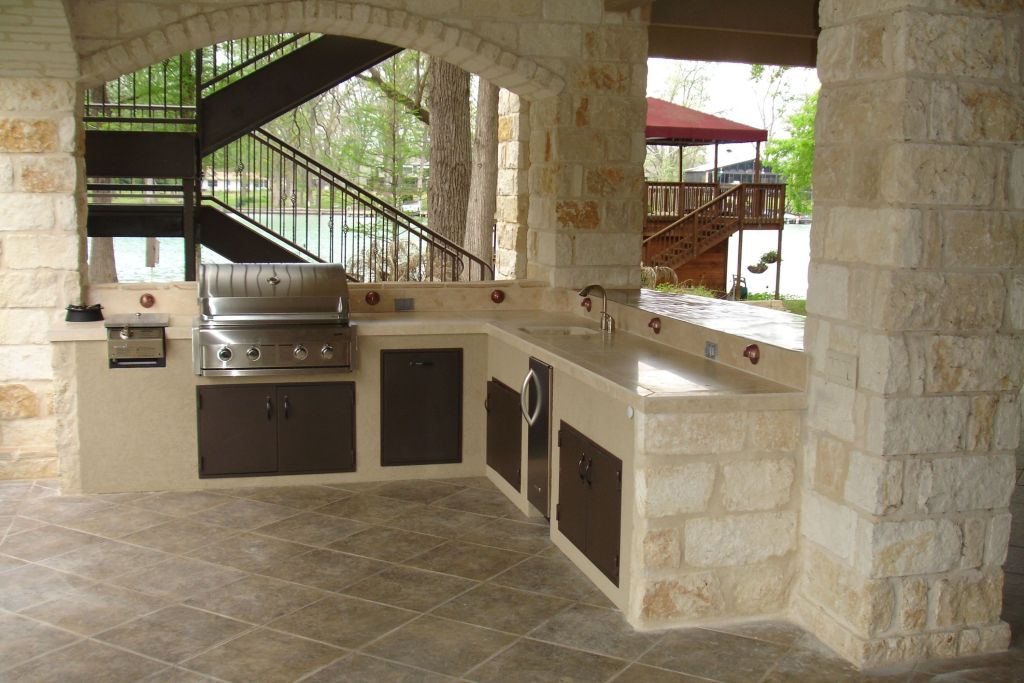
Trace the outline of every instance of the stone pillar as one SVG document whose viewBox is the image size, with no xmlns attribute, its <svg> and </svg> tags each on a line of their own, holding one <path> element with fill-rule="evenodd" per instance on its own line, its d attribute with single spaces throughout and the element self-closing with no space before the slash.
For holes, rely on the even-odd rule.
<svg viewBox="0 0 1024 683">
<path fill-rule="evenodd" d="M 496 265 L 495 279 L 524 279 L 527 273 L 526 248 L 528 225 L 529 194 L 528 189 L 529 157 L 529 103 L 510 91 L 502 89 L 499 94 L 497 212 L 495 261 Z"/>
<path fill-rule="evenodd" d="M 79 177 L 76 153 L 76 93 L 73 81 L 48 78 L 0 78 L 0 282 L 0 479 L 53 477 L 57 474 L 51 352 L 46 336 L 52 323 L 60 319 L 63 306 L 79 301 L 79 242 L 75 190 Z"/>
<path fill-rule="evenodd" d="M 1024 340 L 1024 89 L 1021 82 L 1021 16 L 1019 10 L 998 10 L 999 3 L 940 2 L 823 0 L 818 65 L 822 84 L 817 123 L 807 345 L 812 358 L 802 519 L 805 567 L 793 605 L 798 618 L 831 646 L 861 666 L 1005 649 L 1010 632 L 999 619 L 1003 564 L 1009 535 L 1008 504 L 1014 481 L 1014 453 L 1020 435 L 1018 393 L 1021 386 Z"/>
<path fill-rule="evenodd" d="M 639 286 L 643 209 L 643 177 L 646 76 L 646 24 L 631 18 L 624 24 L 600 24 L 581 28 L 551 25 L 565 34 L 556 40 L 538 36 L 535 45 L 520 45 L 529 52 L 574 51 L 582 44 L 582 59 L 568 65 L 566 89 L 558 96 L 532 102 L 530 116 L 530 191 L 528 253 L 528 277 L 547 281 L 555 287 L 576 287 L 597 282 L 609 287 Z"/>
</svg>

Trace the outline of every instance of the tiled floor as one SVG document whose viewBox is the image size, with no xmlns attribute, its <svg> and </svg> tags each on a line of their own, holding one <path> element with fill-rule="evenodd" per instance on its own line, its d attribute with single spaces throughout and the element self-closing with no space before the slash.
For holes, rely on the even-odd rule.
<svg viewBox="0 0 1024 683">
<path fill-rule="evenodd" d="M 776 681 L 1024 681 L 1024 653 L 1019 649 L 1004 654 L 865 674 L 853 671 L 810 636 L 781 622 L 762 622 L 732 629 L 692 629 L 661 633 L 634 633 L 607 601 L 548 541 L 545 527 L 527 522 L 484 478 L 367 485 L 301 486 L 205 492 L 58 497 L 52 482 L 0 482 L 0 681 L 237 681 L 482 682 L 599 681 L 665 683 Z M 1017 626 L 1024 622 L 1024 535 L 1016 524 L 1008 568 L 1006 616 Z"/>
</svg>

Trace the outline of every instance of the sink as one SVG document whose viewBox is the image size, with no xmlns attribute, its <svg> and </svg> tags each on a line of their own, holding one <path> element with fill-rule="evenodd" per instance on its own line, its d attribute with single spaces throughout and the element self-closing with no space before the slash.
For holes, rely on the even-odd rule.
<svg viewBox="0 0 1024 683">
<path fill-rule="evenodd" d="M 599 330 L 578 326 L 552 325 L 550 326 L 527 326 L 519 328 L 522 332 L 535 336 L 555 336 L 572 337 L 596 335 L 602 334 Z"/>
</svg>

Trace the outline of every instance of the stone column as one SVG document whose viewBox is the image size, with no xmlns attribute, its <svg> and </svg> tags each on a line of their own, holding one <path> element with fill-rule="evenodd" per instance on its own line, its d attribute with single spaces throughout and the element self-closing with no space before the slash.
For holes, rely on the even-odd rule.
<svg viewBox="0 0 1024 683">
<path fill-rule="evenodd" d="M 530 191 L 528 253 L 528 277 L 545 280 L 555 287 L 576 287 L 597 282 L 609 287 L 639 286 L 643 203 L 644 126 L 646 110 L 646 25 L 630 17 L 621 24 L 608 23 L 584 27 L 551 25 L 551 30 L 564 32 L 560 37 L 536 36 L 535 44 L 521 45 L 530 54 L 536 51 L 566 51 L 566 57 L 581 46 L 582 59 L 568 63 L 566 91 L 555 97 L 533 102 L 530 113 Z"/>
<path fill-rule="evenodd" d="M 528 188 L 529 158 L 529 103 L 510 91 L 502 89 L 499 94 L 497 211 L 496 240 L 496 279 L 524 279 L 527 273 L 526 246 L 528 226 L 529 193 Z"/>
<path fill-rule="evenodd" d="M 1024 90 L 1021 83 L 1021 13 L 996 3 L 823 0 L 818 65 L 822 83 L 817 124 L 807 343 L 812 358 L 802 522 L 805 567 L 794 605 L 797 616 L 831 646 L 861 666 L 997 650 L 1008 644 L 1008 627 L 999 620 L 1003 564 L 1009 535 L 1008 504 L 1014 481 L 1014 452 L 1020 435 L 1018 393 L 1021 386 L 1024 340 Z"/>
<path fill-rule="evenodd" d="M 76 152 L 76 91 L 73 81 L 50 78 L 0 78 L 0 479 L 53 477 L 58 473 L 56 446 L 51 350 L 46 337 L 51 324 L 61 318 L 63 306 L 80 301 L 79 271 L 80 253 L 75 191 L 79 176 Z"/>
</svg>

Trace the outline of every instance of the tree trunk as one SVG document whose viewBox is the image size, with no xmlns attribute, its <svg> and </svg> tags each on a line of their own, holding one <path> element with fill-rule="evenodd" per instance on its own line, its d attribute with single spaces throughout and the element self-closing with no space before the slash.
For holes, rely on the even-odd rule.
<svg viewBox="0 0 1024 683">
<path fill-rule="evenodd" d="M 473 159 L 467 220 L 466 249 L 489 265 L 492 261 L 493 234 L 496 205 L 498 159 L 498 102 L 499 88 L 483 78 L 478 78 L 478 85 L 475 138 L 473 144 Z M 466 268 L 463 279 L 484 279 L 478 268 Z"/>
<path fill-rule="evenodd" d="M 428 191 L 428 226 L 458 245 L 462 245 L 465 237 L 470 181 L 471 151 L 470 146 L 469 73 L 442 60 L 431 57 L 429 69 L 431 76 L 429 99 L 430 121 L 430 181 Z M 449 254 L 439 263 L 435 249 L 434 277 L 450 279 L 461 264 L 456 265 Z"/>
<path fill-rule="evenodd" d="M 116 268 L 113 238 L 107 237 L 89 237 L 91 247 L 87 269 L 90 283 L 118 283 Z M 106 95 L 105 84 L 89 89 L 90 102 L 95 103 L 106 104 Z M 94 203 L 111 203 L 111 197 L 107 195 L 101 195 L 93 199 Z M 102 183 L 111 182 L 106 178 L 95 178 L 95 182 Z M 104 107 L 103 115 L 107 114 Z"/>
</svg>

